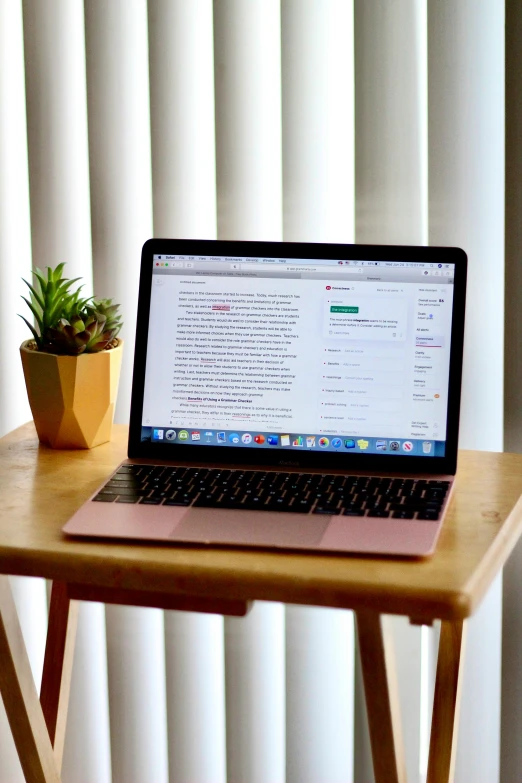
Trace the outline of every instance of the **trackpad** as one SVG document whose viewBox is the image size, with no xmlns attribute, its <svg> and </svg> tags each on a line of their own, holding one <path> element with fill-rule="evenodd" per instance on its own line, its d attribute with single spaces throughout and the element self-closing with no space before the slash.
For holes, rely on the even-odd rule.
<svg viewBox="0 0 522 783">
<path fill-rule="evenodd" d="M 189 510 L 169 535 L 169 539 L 190 542 L 275 546 L 293 548 L 317 548 L 329 523 L 329 518 L 315 515 L 240 510 L 210 509 L 199 508 Z"/>
</svg>

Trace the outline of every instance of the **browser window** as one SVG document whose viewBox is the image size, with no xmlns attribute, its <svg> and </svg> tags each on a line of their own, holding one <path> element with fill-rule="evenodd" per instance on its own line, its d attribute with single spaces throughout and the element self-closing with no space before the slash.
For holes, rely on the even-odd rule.
<svg viewBox="0 0 522 783">
<path fill-rule="evenodd" d="M 316 259 L 179 256 L 154 256 L 142 430 L 144 440 L 234 447 L 304 449 L 443 457 L 446 425 L 454 270 L 451 264 Z"/>
</svg>

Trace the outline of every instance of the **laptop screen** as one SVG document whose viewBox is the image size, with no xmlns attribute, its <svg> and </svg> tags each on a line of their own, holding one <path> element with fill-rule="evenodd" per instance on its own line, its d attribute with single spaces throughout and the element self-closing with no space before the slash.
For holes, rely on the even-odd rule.
<svg viewBox="0 0 522 783">
<path fill-rule="evenodd" d="M 455 264 L 416 261 L 243 256 L 221 255 L 155 254 L 151 256 L 152 280 L 141 428 L 141 442 L 237 449 L 302 451 L 432 458 L 446 455 L 448 392 Z"/>
</svg>

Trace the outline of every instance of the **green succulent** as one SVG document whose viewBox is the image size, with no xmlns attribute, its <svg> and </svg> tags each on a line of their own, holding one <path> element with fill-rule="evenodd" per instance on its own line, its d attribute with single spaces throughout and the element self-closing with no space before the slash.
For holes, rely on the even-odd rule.
<svg viewBox="0 0 522 783">
<path fill-rule="evenodd" d="M 21 316 L 33 334 L 38 350 L 55 354 L 78 355 L 85 352 L 92 353 L 106 349 L 118 334 L 122 325 L 121 317 L 118 312 L 119 306 L 108 299 L 97 300 L 93 297 L 81 298 L 81 285 L 71 293 L 70 288 L 79 278 L 68 280 L 62 276 L 64 266 L 62 262 L 55 269 L 47 268 L 47 275 L 37 268 L 34 273 L 36 281 L 34 286 L 24 280 L 30 291 L 30 299 L 22 297 L 32 312 L 37 328 L 25 318 Z"/>
<path fill-rule="evenodd" d="M 119 304 L 113 304 L 113 299 L 93 299 L 91 304 L 86 305 L 86 312 L 91 316 L 100 315 L 106 317 L 105 327 L 105 331 L 115 331 L 114 337 L 118 334 L 122 326 L 122 318 L 118 311 L 119 311 Z"/>
<path fill-rule="evenodd" d="M 60 319 L 55 327 L 51 327 L 47 330 L 44 350 L 50 353 L 73 355 L 78 355 L 85 352 L 93 353 L 105 350 L 117 334 L 115 330 L 106 330 L 106 317 L 96 315 L 87 317 L 75 316 L 70 323 L 67 319 Z"/>
</svg>

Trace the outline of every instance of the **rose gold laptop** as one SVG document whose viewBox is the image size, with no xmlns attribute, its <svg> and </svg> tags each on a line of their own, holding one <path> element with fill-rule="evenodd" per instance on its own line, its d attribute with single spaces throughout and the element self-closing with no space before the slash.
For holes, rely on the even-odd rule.
<svg viewBox="0 0 522 783">
<path fill-rule="evenodd" d="M 441 248 L 178 240 L 150 240 L 143 247 L 128 458 L 63 528 L 67 535 L 211 545 L 411 556 L 426 556 L 433 552 L 451 494 L 456 467 L 465 303 L 466 255 L 460 248 Z"/>
</svg>

